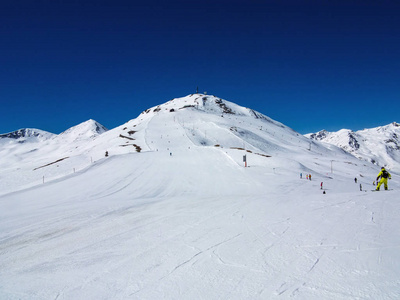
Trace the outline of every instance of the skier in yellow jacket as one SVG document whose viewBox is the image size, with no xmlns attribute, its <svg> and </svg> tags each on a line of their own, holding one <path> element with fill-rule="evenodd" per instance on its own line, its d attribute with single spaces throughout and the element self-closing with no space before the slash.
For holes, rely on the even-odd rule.
<svg viewBox="0 0 400 300">
<path fill-rule="evenodd" d="M 379 191 L 382 184 L 384 184 L 385 191 L 386 190 L 388 189 L 388 185 L 387 182 L 388 178 L 391 179 L 391 174 L 387 171 L 386 171 L 384 167 L 382 167 L 380 172 L 377 177 L 376 180 L 378 182 L 377 186 L 376 191 Z M 380 177 L 380 182 L 379 180 Z"/>
</svg>

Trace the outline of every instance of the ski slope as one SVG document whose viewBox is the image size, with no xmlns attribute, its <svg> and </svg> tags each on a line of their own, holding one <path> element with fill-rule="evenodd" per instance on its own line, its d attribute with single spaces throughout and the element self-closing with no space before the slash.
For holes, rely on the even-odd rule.
<svg viewBox="0 0 400 300">
<path fill-rule="evenodd" d="M 92 137 L 77 148 L 71 141 L 70 158 L 42 168 L 40 172 L 56 174 L 43 183 L 35 181 L 36 171 L 19 164 L 19 170 L 2 174 L 25 178 L 23 187 L 16 185 L 0 195 L 0 299 L 400 299 L 400 253 L 398 175 L 393 172 L 389 191 L 371 192 L 372 183 L 379 171 L 378 167 L 359 160 L 335 147 L 309 141 L 278 122 L 251 118 L 244 109 L 234 108 L 242 114 L 220 116 L 209 112 L 219 107 L 170 111 L 177 103 L 169 102 L 160 108 L 166 112 L 147 113 L 117 128 Z M 52 159 L 63 155 L 67 149 L 50 142 Z M 120 134 L 134 129 L 135 140 L 120 138 Z M 120 147 L 122 141 L 130 146 L 133 142 L 142 148 L 141 152 L 133 151 L 134 147 Z M 30 160 L 21 154 L 14 162 Z M 99 156 L 105 149 L 109 150 L 110 157 Z M 87 162 L 87 157 L 99 154 L 92 162 Z M 247 157 L 248 167 L 244 168 L 243 155 Z M 305 179 L 305 174 L 312 174 L 312 181 Z"/>
<path fill-rule="evenodd" d="M 205 149 L 176 152 L 171 156 L 166 152 L 117 156 L 100 162 L 67 178 L 0 197 L 1 242 L 0 295 L 6 299 L 264 299 L 272 298 L 325 299 L 394 299 L 399 297 L 400 248 L 397 191 L 360 192 L 352 180 L 325 179 L 326 194 L 322 194 L 317 176 L 311 181 L 299 178 L 296 172 L 272 170 L 268 161 L 245 168 L 230 155 L 219 149 Z"/>
</svg>

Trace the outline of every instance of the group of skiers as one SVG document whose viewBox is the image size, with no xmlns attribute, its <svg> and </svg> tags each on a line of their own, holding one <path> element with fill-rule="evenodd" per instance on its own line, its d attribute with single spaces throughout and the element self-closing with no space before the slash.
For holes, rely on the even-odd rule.
<svg viewBox="0 0 400 300">
<path fill-rule="evenodd" d="M 388 190 L 388 179 L 391 179 L 391 175 L 383 166 L 376 179 L 377 184 L 376 191 L 379 191 L 382 184 L 384 185 L 384 189 L 387 190 Z M 311 181 L 311 174 L 306 174 L 306 179 Z M 323 189 L 323 182 L 321 182 L 321 189 Z M 360 191 L 362 191 L 362 186 L 360 182 Z M 303 175 L 301 172 L 300 175 L 301 180 Z M 356 184 L 357 182 L 357 178 L 355 178 L 354 180 Z M 375 185 L 375 180 L 373 184 Z"/>
<path fill-rule="evenodd" d="M 306 174 L 306 179 L 311 181 L 311 174 Z M 300 178 L 301 180 L 303 175 L 301 172 L 300 174 Z"/>
</svg>

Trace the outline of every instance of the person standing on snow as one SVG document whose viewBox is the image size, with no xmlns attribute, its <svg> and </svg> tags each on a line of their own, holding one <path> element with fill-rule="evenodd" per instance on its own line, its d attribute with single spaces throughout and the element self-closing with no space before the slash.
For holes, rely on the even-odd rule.
<svg viewBox="0 0 400 300">
<path fill-rule="evenodd" d="M 386 171 L 384 167 L 382 167 L 380 172 L 377 177 L 376 180 L 378 183 L 376 189 L 376 191 L 379 191 L 382 184 L 384 184 L 385 191 L 386 190 L 388 190 L 388 186 L 387 182 L 388 178 L 391 179 L 391 174 L 387 171 Z M 379 180 L 380 177 L 380 182 Z"/>
</svg>

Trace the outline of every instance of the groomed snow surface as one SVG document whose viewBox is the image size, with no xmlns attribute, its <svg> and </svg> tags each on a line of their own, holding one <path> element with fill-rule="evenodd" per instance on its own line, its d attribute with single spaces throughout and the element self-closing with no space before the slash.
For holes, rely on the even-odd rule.
<svg viewBox="0 0 400 300">
<path fill-rule="evenodd" d="M 393 173 L 389 191 L 372 192 L 372 183 L 379 171 L 378 167 L 356 159 L 337 148 L 326 148 L 317 142 L 309 145 L 302 138 L 288 142 L 297 135 L 278 124 L 273 124 L 287 133 L 283 141 L 255 146 L 260 125 L 243 125 L 216 136 L 222 125 L 209 118 L 203 127 L 182 121 L 171 130 L 164 126 L 168 118 L 184 118 L 188 112 L 167 113 L 163 117 L 155 115 L 141 125 L 134 124 L 144 139 L 135 140 L 144 150 L 140 152 L 118 153 L 83 164 L 83 159 L 94 155 L 88 147 L 78 156 L 44 167 L 40 171 L 59 175 L 42 183 L 32 168 L 0 174 L 3 179 L 7 173 L 16 180 L 23 175 L 24 189 L 15 187 L 0 196 L 0 299 L 400 299 L 400 212 L 398 174 Z M 225 145 L 233 131 L 232 144 L 239 135 L 244 138 L 237 146 L 253 147 L 251 152 Z M 63 168 L 71 170 L 72 162 L 77 163 L 76 172 L 61 176 Z M 100 153 L 99 139 L 110 132 L 100 134 L 93 149 Z M 211 137 L 223 141 L 218 145 L 207 145 Z M 60 158 L 66 153 L 53 147 Z M 246 153 L 248 167 L 244 168 L 243 157 Z M 305 179 L 306 174 L 312 174 L 312 181 Z M 279 129 L 268 127 L 269 132 Z M 260 154 L 273 154 L 268 158 Z"/>
<path fill-rule="evenodd" d="M 0 200 L 1 239 L 0 248 L 0 299 L 268 299 L 279 298 L 316 299 L 395 299 L 400 297 L 400 276 L 399 199 L 396 191 L 361 192 L 351 178 L 335 179 L 336 170 L 330 175 L 333 179 L 317 177 L 310 181 L 299 178 L 299 174 L 276 166 L 278 162 L 271 157 L 245 168 L 222 149 L 197 149 L 170 154 L 166 152 L 131 154 L 105 159 L 66 179 L 2 196 Z M 337 173 L 347 172 L 344 164 L 336 163 Z M 320 180 L 324 181 L 326 195 L 320 189 Z"/>
</svg>

